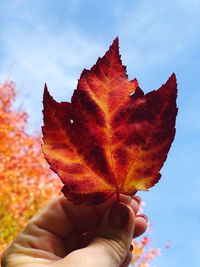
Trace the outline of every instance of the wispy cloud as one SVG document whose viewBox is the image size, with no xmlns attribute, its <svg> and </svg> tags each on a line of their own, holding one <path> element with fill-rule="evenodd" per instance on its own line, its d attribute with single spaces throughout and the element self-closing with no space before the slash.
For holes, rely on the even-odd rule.
<svg viewBox="0 0 200 267">
<path fill-rule="evenodd" d="M 8 22 L 1 31 L 1 44 L 3 47 L 3 52 L 1 56 L 0 77 L 2 81 L 8 77 L 16 82 L 19 95 L 19 102 L 24 102 L 24 107 L 31 115 L 31 124 L 38 126 L 41 121 L 41 110 L 42 94 L 45 81 L 54 96 L 58 100 L 69 100 L 73 90 L 74 90 L 81 71 L 85 67 L 89 67 L 99 51 L 102 51 L 102 47 L 91 38 L 82 34 L 81 31 L 69 22 L 64 27 L 56 28 L 52 28 L 47 24 L 43 24 L 37 16 L 37 23 L 33 24 L 34 15 L 30 16 L 24 15 L 14 21 Z"/>
<path fill-rule="evenodd" d="M 199 35 L 200 15 L 199 17 L 200 3 L 198 0 L 193 0 L 189 1 L 185 0 L 171 1 L 161 1 L 157 0 L 151 1 L 146 1 L 133 1 L 129 8 L 122 4 L 115 8 L 116 15 L 118 18 L 118 26 L 120 30 L 120 34 L 126 42 L 126 51 L 128 47 L 127 57 L 127 61 L 132 62 L 139 62 L 135 67 L 136 70 L 140 69 L 150 68 L 168 63 L 174 60 L 174 57 L 179 60 L 179 56 L 183 56 L 186 49 L 188 49 L 191 44 L 195 44 L 200 37 Z"/>
</svg>

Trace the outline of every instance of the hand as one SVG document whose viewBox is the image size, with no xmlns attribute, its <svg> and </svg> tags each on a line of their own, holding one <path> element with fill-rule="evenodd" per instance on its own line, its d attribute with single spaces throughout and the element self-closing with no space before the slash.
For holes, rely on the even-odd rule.
<svg viewBox="0 0 200 267">
<path fill-rule="evenodd" d="M 131 257 L 130 245 L 132 238 L 140 235 L 146 230 L 147 226 L 146 216 L 141 215 L 137 215 L 139 208 L 139 202 L 137 197 L 131 197 L 120 195 L 120 202 L 116 202 L 114 197 L 100 205 L 94 206 L 75 205 L 71 203 L 63 196 L 58 197 L 49 202 L 39 213 L 34 216 L 24 230 L 8 248 L 4 253 L 2 260 L 2 267 L 91 267 L 122 267 L 126 266 L 130 263 Z"/>
</svg>

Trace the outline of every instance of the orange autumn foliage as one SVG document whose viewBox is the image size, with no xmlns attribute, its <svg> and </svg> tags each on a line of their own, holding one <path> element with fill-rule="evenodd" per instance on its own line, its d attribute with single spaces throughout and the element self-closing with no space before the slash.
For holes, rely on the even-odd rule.
<svg viewBox="0 0 200 267">
<path fill-rule="evenodd" d="M 149 237 L 145 236 L 139 241 L 137 240 L 133 240 L 133 247 L 134 247 L 133 251 L 133 255 L 131 263 L 132 267 L 150 267 L 150 261 L 151 263 L 154 259 L 154 258 L 161 255 L 160 248 L 158 248 L 146 247 L 149 245 L 150 241 Z"/>
<path fill-rule="evenodd" d="M 30 135 L 26 131 L 28 114 L 26 112 L 14 110 L 13 107 L 16 95 L 15 86 L 12 82 L 6 82 L 0 86 L 0 223 L 0 253 L 4 250 L 5 246 L 9 243 L 24 226 L 26 223 L 46 201 L 56 193 L 57 195 L 61 186 L 58 180 L 50 170 L 45 161 L 41 152 L 41 140 L 39 134 Z M 55 190 L 57 186 L 59 189 Z"/>
<path fill-rule="evenodd" d="M 0 85 L 0 257 L 5 248 L 24 227 L 32 216 L 41 208 L 47 200 L 53 196 L 58 194 L 62 185 L 59 180 L 49 169 L 41 151 L 41 138 L 40 134 L 27 134 L 27 122 L 28 116 L 26 112 L 14 109 L 16 97 L 16 89 L 14 83 L 8 81 Z M 145 251 L 148 238 L 144 237 L 141 241 L 133 241 L 134 246 L 132 266 L 137 267 L 146 267 L 153 256 L 156 256 L 156 251 L 153 247 L 149 250 Z"/>
</svg>

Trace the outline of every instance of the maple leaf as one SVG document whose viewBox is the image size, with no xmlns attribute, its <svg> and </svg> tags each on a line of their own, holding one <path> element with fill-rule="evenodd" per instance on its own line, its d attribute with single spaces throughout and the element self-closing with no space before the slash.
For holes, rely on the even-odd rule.
<svg viewBox="0 0 200 267">
<path fill-rule="evenodd" d="M 121 193 L 132 196 L 137 190 L 146 190 L 159 181 L 161 175 L 159 171 L 163 165 L 175 134 L 175 120 L 177 112 L 176 102 L 177 92 L 177 87 L 175 73 L 171 76 L 167 82 L 159 89 L 146 94 L 140 89 L 136 79 L 129 81 L 126 72 L 126 67 L 122 65 L 121 58 L 119 52 L 118 38 L 117 37 L 104 56 L 98 59 L 95 65 L 89 70 L 84 69 L 78 82 L 77 88 L 72 96 L 71 103 L 67 102 L 58 103 L 50 96 L 46 84 L 44 92 L 44 102 L 43 151 L 45 156 L 53 171 L 57 173 L 64 185 L 62 191 L 67 198 L 75 203 L 95 204 L 103 202 L 112 195 Z"/>
</svg>

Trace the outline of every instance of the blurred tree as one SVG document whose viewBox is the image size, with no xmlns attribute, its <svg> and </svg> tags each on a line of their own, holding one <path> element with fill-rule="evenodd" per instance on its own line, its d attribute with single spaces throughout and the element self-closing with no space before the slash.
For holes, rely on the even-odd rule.
<svg viewBox="0 0 200 267">
<path fill-rule="evenodd" d="M 23 111 L 18 111 L 14 109 L 14 105 L 16 97 L 16 91 L 14 83 L 8 81 L 0 85 L 0 259 L 2 253 L 6 247 L 24 227 L 28 221 L 44 204 L 51 197 L 59 193 L 62 185 L 60 181 L 50 170 L 43 156 L 41 149 L 41 138 L 40 134 L 28 134 L 26 130 L 28 114 Z M 144 236 L 140 241 L 133 240 L 134 249 L 133 252 L 132 266 L 137 267 L 150 267 L 149 263 L 155 256 L 159 254 L 159 249 L 150 248 L 146 252 L 146 248 L 149 238 Z"/>
<path fill-rule="evenodd" d="M 142 239 L 138 240 L 133 240 L 133 248 L 134 246 L 133 253 L 133 257 L 131 263 L 132 267 L 151 267 L 150 262 L 152 262 L 156 256 L 160 256 L 161 254 L 160 248 L 153 248 L 148 246 L 150 242 L 150 240 L 148 236 L 144 236 Z"/>
<path fill-rule="evenodd" d="M 0 189 L 0 253 L 4 250 L 5 246 L 9 243 L 24 226 L 26 223 L 45 202 L 56 193 L 60 191 L 61 183 L 50 170 L 43 157 L 41 150 L 41 139 L 39 134 L 30 135 L 26 132 L 27 122 L 27 113 L 22 111 L 15 111 L 13 107 L 16 95 L 15 86 L 12 82 L 6 82 L 0 86 Z M 54 189 L 58 186 L 58 190 Z"/>
</svg>

